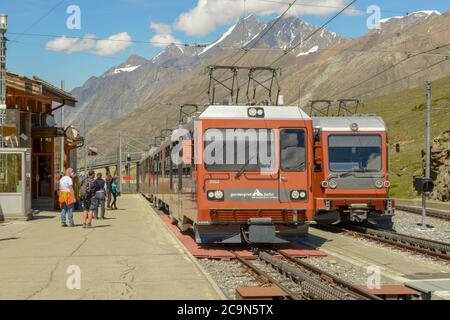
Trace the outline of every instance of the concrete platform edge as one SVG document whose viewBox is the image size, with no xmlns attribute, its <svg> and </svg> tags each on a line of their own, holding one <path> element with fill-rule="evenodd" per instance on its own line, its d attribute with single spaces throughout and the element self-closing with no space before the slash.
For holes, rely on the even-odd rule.
<svg viewBox="0 0 450 320">
<path fill-rule="evenodd" d="M 164 226 L 164 227 L 168 232 L 173 240 L 178 244 L 189 258 L 194 264 L 198 270 L 202 273 L 214 289 L 216 292 L 221 298 L 221 300 L 228 300 L 224 293 L 212 278 L 206 271 L 198 262 L 196 258 L 191 254 L 180 240 L 175 236 L 167 225 L 158 217 L 158 223 L 159 223 Z M 159 215 L 158 214 L 154 208 L 150 206 L 150 202 L 149 204 L 149 208 L 155 215 Z M 145 197 L 141 196 L 147 201 L 149 200 Z"/>
</svg>

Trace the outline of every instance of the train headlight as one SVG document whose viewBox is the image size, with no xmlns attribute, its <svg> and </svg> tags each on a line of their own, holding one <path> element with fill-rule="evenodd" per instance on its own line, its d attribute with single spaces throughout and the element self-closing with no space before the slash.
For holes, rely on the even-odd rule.
<svg viewBox="0 0 450 320">
<path fill-rule="evenodd" d="M 302 200 L 306 199 L 307 195 L 306 191 L 300 190 L 294 190 L 290 192 L 290 196 L 291 200 Z"/>
<path fill-rule="evenodd" d="M 248 116 L 252 117 L 256 117 L 257 113 L 257 109 L 255 108 L 249 108 L 248 111 Z"/>
<path fill-rule="evenodd" d="M 215 192 L 213 191 L 208 191 L 207 195 L 208 199 L 215 199 Z"/>
<path fill-rule="evenodd" d="M 329 180 L 328 184 L 330 188 L 335 189 L 337 188 L 337 182 L 334 180 Z"/>
<path fill-rule="evenodd" d="M 224 196 L 224 192 L 222 190 L 219 190 L 215 191 L 215 196 L 216 200 L 223 200 Z"/>
<path fill-rule="evenodd" d="M 300 194 L 299 191 L 295 190 L 291 192 L 291 199 L 296 200 L 297 200 L 300 198 Z"/>
<path fill-rule="evenodd" d="M 375 183 L 376 188 L 380 189 L 383 188 L 384 184 L 384 181 L 382 180 L 377 180 Z"/>
<path fill-rule="evenodd" d="M 321 182 L 321 183 L 322 188 L 326 188 L 325 189 L 329 187 L 329 182 L 325 180 Z"/>
<path fill-rule="evenodd" d="M 264 110 L 265 109 L 256 107 L 252 107 L 247 110 L 247 112 L 249 117 L 253 117 L 253 118 L 257 117 L 262 118 L 265 116 Z"/>
<path fill-rule="evenodd" d="M 391 185 L 390 181 L 386 181 L 388 180 L 384 181 L 384 186 L 385 188 L 389 188 Z"/>
<path fill-rule="evenodd" d="M 208 191 L 207 192 L 207 196 L 208 200 L 213 200 L 220 201 L 224 200 L 224 191 L 220 190 L 210 190 Z"/>
</svg>

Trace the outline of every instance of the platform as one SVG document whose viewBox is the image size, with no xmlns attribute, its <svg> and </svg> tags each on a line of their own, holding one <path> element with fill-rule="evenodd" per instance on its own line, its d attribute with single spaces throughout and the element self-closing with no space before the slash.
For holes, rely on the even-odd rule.
<svg viewBox="0 0 450 320">
<path fill-rule="evenodd" d="M 107 220 L 94 221 L 94 229 L 81 229 L 81 212 L 75 212 L 75 222 L 78 226 L 74 228 L 61 228 L 57 212 L 42 212 L 33 221 L 13 221 L 0 225 L 0 299 L 198 299 L 203 300 L 224 298 L 222 294 L 200 267 L 195 259 L 184 249 L 176 238 L 168 231 L 166 226 L 150 207 L 145 199 L 137 195 L 124 195 L 118 199 L 119 211 L 107 211 Z M 67 281 L 70 276 L 66 271 L 71 271 L 70 266 L 79 266 L 81 273 L 81 289 L 67 289 Z"/>
<path fill-rule="evenodd" d="M 171 231 L 182 243 L 193 256 L 200 259 L 232 259 L 236 257 L 231 251 L 235 252 L 242 258 L 249 260 L 253 260 L 257 258 L 247 247 L 234 244 L 225 246 L 221 244 L 215 245 L 197 244 L 191 235 L 186 233 L 182 233 L 178 227 L 171 223 L 171 219 L 165 214 L 159 214 L 161 219 Z M 298 258 L 315 257 L 326 257 L 327 254 L 318 250 L 312 250 L 298 243 L 276 245 L 272 246 L 282 252 Z"/>
</svg>

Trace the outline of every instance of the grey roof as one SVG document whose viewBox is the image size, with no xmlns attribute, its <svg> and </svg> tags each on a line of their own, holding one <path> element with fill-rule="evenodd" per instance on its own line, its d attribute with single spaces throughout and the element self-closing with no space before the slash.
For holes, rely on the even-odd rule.
<svg viewBox="0 0 450 320">
<path fill-rule="evenodd" d="M 313 117 L 313 125 L 315 128 L 319 128 L 325 131 L 351 131 L 351 125 L 354 123 L 358 124 L 359 131 L 387 131 L 386 125 L 384 121 L 381 117 L 377 116 L 350 116 L 348 117 Z"/>
<path fill-rule="evenodd" d="M 300 108 L 292 106 L 249 106 L 211 105 L 206 108 L 204 112 L 200 115 L 199 119 L 229 119 L 262 120 L 310 120 L 311 118 L 304 112 Z M 247 113 L 247 110 L 252 107 L 263 108 L 265 112 L 265 118 L 250 118 Z"/>
<path fill-rule="evenodd" d="M 70 93 L 57 87 L 46 81 L 36 76 L 33 76 L 33 80 L 39 83 L 44 86 L 47 90 L 60 97 L 69 100 L 73 101 L 75 103 L 77 102 L 76 98 Z"/>
</svg>

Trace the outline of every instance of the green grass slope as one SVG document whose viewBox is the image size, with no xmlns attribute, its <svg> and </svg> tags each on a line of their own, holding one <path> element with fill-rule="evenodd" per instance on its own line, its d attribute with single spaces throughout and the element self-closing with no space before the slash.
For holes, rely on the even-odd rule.
<svg viewBox="0 0 450 320">
<path fill-rule="evenodd" d="M 424 148 L 425 144 L 425 105 L 426 101 L 425 92 L 425 82 L 421 87 L 395 93 L 365 101 L 364 106 L 363 113 L 374 113 L 383 117 L 388 127 L 390 147 L 390 179 L 392 183 L 391 196 L 399 198 L 411 198 L 416 196 L 412 186 L 412 178 L 414 174 L 421 170 L 422 166 L 421 152 Z M 450 129 L 450 76 L 432 82 L 432 102 L 431 125 L 431 136 L 432 138 L 444 131 Z M 399 143 L 401 147 L 400 153 L 395 152 L 395 143 Z"/>
</svg>

